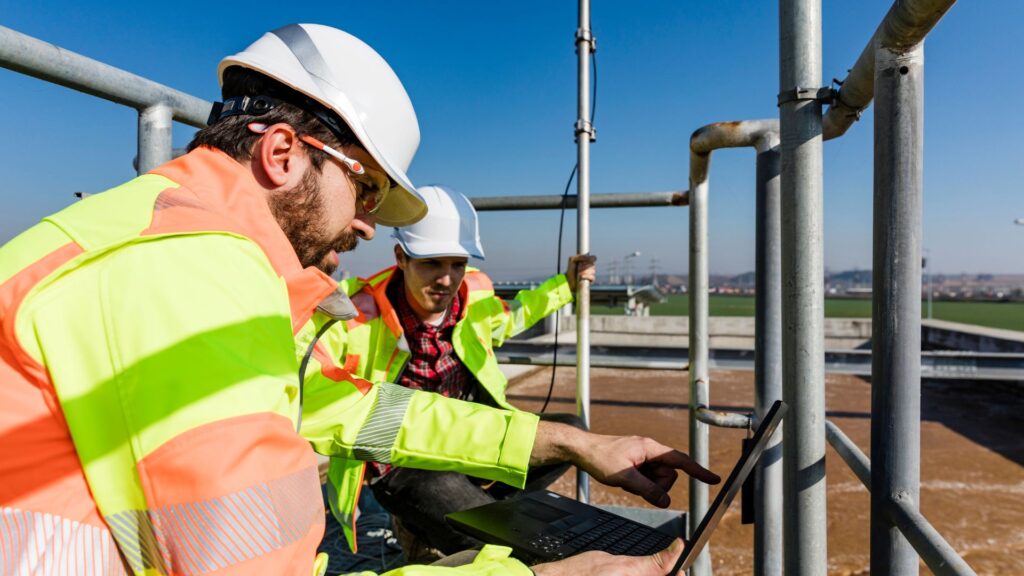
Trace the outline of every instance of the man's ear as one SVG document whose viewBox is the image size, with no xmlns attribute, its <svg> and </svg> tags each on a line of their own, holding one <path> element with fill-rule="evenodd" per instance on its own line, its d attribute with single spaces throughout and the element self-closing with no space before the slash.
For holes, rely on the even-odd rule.
<svg viewBox="0 0 1024 576">
<path fill-rule="evenodd" d="M 263 184 L 270 188 L 292 188 L 300 183 L 303 175 L 309 166 L 309 160 L 294 129 L 289 124 L 279 123 L 267 127 L 261 139 L 256 143 L 252 159 L 259 177 L 266 178 Z"/>
<path fill-rule="evenodd" d="M 407 256 L 404 251 L 399 244 L 395 244 L 393 248 L 394 253 L 395 257 L 396 263 L 399 269 L 405 271 Z"/>
</svg>

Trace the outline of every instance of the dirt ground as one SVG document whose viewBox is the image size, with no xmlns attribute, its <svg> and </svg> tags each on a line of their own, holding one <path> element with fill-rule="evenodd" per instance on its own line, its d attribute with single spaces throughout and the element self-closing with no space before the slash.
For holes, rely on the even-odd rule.
<svg viewBox="0 0 1024 576">
<path fill-rule="evenodd" d="M 921 512 L 979 574 L 1024 575 L 1024 395 L 978 383 L 926 382 L 922 387 Z M 688 387 L 686 372 L 591 369 L 591 426 L 598 433 L 646 435 L 685 451 L 688 445 L 687 416 Z M 858 575 L 869 573 L 869 493 L 830 446 L 826 455 L 828 519 L 829 574 Z M 868 455 L 870 442 L 870 383 L 853 376 L 829 375 L 826 380 L 826 404 L 829 417 Z M 712 560 L 716 576 L 752 574 L 753 527 L 741 525 L 737 501 L 711 539 Z M 716 371 L 711 373 L 711 407 L 720 410 L 752 411 L 753 401 L 753 371 Z M 738 458 L 744 431 L 715 428 L 710 432 L 710 467 L 724 477 Z M 550 367 L 516 379 L 508 390 L 511 401 L 523 409 L 539 410 L 550 383 Z M 574 412 L 575 370 L 560 367 L 549 412 Z M 592 483 L 592 502 L 634 506 L 645 505 L 638 497 Z M 681 481 L 672 489 L 673 508 L 686 508 L 688 483 Z M 574 475 L 571 471 L 553 486 L 553 490 L 574 496 Z M 921 574 L 931 573 L 922 562 Z"/>
</svg>

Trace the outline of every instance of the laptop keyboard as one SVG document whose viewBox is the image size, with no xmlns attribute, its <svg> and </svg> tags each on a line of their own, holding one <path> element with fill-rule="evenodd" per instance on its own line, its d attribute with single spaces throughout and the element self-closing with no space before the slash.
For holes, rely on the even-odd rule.
<svg viewBox="0 0 1024 576">
<path fill-rule="evenodd" d="M 650 554 L 665 549 L 675 538 L 649 527 L 611 514 L 601 513 L 594 519 L 560 533 L 543 535 L 529 542 L 530 546 L 542 551 L 553 559 L 559 558 L 590 550 L 599 550 L 618 555 L 640 556 Z"/>
</svg>

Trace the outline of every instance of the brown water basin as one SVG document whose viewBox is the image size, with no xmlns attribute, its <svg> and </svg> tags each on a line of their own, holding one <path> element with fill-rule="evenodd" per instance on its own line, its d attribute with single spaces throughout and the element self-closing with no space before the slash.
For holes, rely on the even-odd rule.
<svg viewBox="0 0 1024 576">
<path fill-rule="evenodd" d="M 925 383 L 922 388 L 921 469 L 921 512 L 979 574 L 1024 575 L 1024 396 L 980 383 Z M 591 369 L 591 427 L 597 433 L 646 435 L 685 451 L 688 445 L 687 415 L 688 389 L 686 372 Z M 829 574 L 869 574 L 869 493 L 830 446 L 826 454 Z M 829 416 L 865 453 L 869 455 L 871 384 L 858 377 L 829 374 L 826 380 L 826 404 Z M 712 560 L 716 576 L 752 574 L 753 527 L 741 524 L 738 502 L 726 515 L 711 541 Z M 713 409 L 751 412 L 753 401 L 753 371 L 716 371 L 711 373 L 711 401 Z M 744 431 L 715 428 L 710 433 L 710 466 L 721 475 L 727 474 L 739 456 Z M 516 406 L 529 410 L 540 410 L 552 373 L 546 368 L 514 380 L 508 392 Z M 559 368 L 549 412 L 574 412 L 575 369 Z M 632 506 L 646 505 L 636 496 L 592 483 L 592 502 Z M 686 509 L 688 483 L 680 481 L 672 491 L 673 509 Z M 574 496 L 574 474 L 570 472 L 553 485 L 556 492 Z M 922 563 L 921 573 L 931 573 Z M 718 487 L 711 487 L 712 499 Z"/>
</svg>

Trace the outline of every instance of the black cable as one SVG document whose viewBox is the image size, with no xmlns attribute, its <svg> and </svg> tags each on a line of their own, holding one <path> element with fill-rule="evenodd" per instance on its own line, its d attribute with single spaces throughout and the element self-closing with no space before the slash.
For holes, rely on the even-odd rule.
<svg viewBox="0 0 1024 576">
<path fill-rule="evenodd" d="M 556 272 L 556 276 L 562 273 L 560 266 L 562 258 L 562 242 L 564 227 L 564 217 L 568 194 L 572 182 L 577 172 L 578 162 L 571 172 L 562 196 L 562 203 L 560 213 L 560 220 L 557 247 Z M 539 413 L 544 413 L 550 401 L 553 391 L 557 367 L 559 325 L 560 317 L 560 311 L 556 311 L 555 316 L 555 330 L 551 379 L 545 401 Z"/>
<path fill-rule="evenodd" d="M 299 410 L 296 427 L 296 432 L 300 432 L 302 423 L 302 414 L 304 398 L 304 379 L 306 370 L 316 344 L 326 331 L 339 320 L 336 318 L 332 318 L 319 329 L 309 344 L 301 361 L 298 375 L 299 377 Z"/>
<path fill-rule="evenodd" d="M 564 227 L 564 219 L 569 189 L 578 169 L 577 162 L 571 172 L 562 196 L 557 247 L 556 275 L 561 274 L 562 246 Z M 556 312 L 555 321 L 555 330 L 551 378 L 548 391 L 540 413 L 544 413 L 549 404 L 554 389 L 557 365 L 560 312 Z M 591 98 L 590 123 L 592 128 L 596 112 L 597 94 L 597 73 L 596 52 L 592 50 L 590 54 L 593 80 Z M 590 137 L 588 133 L 585 137 Z"/>
</svg>

